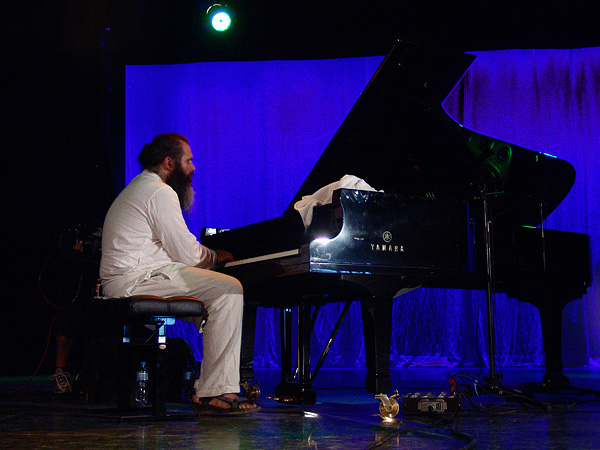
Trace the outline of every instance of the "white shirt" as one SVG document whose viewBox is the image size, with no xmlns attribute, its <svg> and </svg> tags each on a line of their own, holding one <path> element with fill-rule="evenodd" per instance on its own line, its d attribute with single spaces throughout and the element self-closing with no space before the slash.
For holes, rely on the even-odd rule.
<svg viewBox="0 0 600 450">
<path fill-rule="evenodd" d="M 103 228 L 100 273 L 105 297 L 131 296 L 136 285 L 155 275 L 162 275 L 168 278 L 175 270 L 180 270 L 182 266 L 196 266 L 209 269 L 214 267 L 216 260 L 216 253 L 200 244 L 196 238 L 189 230 L 183 217 L 178 197 L 175 191 L 154 172 L 144 171 L 131 181 L 112 204 L 107 214 Z"/>
</svg>

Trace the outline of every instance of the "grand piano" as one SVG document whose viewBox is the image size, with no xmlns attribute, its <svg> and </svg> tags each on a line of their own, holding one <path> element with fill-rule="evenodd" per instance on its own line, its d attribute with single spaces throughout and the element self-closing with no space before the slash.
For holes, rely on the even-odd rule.
<svg viewBox="0 0 600 450">
<path fill-rule="evenodd" d="M 231 251 L 237 260 L 219 269 L 239 279 L 244 286 L 246 303 L 242 349 L 242 382 L 253 379 L 252 361 L 257 306 L 281 308 L 282 380 L 275 392 L 280 401 L 312 405 L 317 398 L 311 384 L 325 353 L 311 374 L 310 334 L 319 306 L 329 302 L 345 302 L 360 301 L 367 364 L 366 391 L 376 394 L 392 391 L 389 369 L 393 298 L 417 287 L 442 287 L 487 290 L 489 298 L 499 291 L 539 308 L 545 354 L 545 384 L 562 377 L 561 340 L 561 310 L 569 302 L 584 295 L 591 280 L 588 235 L 546 229 L 544 221 L 569 192 L 575 180 L 575 170 L 567 161 L 471 131 L 451 119 L 441 105 L 475 59 L 471 54 L 455 53 L 399 39 L 389 52 L 282 216 L 233 230 L 205 229 L 201 240 L 207 247 Z M 349 173 L 369 182 L 381 192 L 342 189 L 334 193 L 332 204 L 315 207 L 313 221 L 307 228 L 293 206 L 299 199 L 338 179 Z M 292 310 L 297 312 L 297 364 L 292 368 Z"/>
</svg>

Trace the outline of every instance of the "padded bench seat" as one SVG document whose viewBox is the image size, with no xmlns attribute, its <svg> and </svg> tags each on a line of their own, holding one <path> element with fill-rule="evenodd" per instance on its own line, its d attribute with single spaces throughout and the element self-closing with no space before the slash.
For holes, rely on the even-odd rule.
<svg viewBox="0 0 600 450">
<path fill-rule="evenodd" d="M 132 349 L 146 350 L 150 347 L 152 353 L 148 359 L 148 364 L 150 379 L 149 399 L 152 405 L 152 414 L 154 418 L 163 420 L 166 418 L 167 388 L 166 368 L 167 364 L 167 344 L 165 327 L 174 323 L 176 319 L 180 319 L 192 317 L 202 317 L 202 324 L 207 320 L 208 314 L 202 301 L 193 297 L 182 296 L 167 298 L 149 295 L 140 295 L 136 296 L 104 299 L 95 302 L 95 307 L 100 315 L 116 325 L 122 326 L 123 332 L 119 355 L 120 365 L 118 403 L 120 409 L 130 409 L 132 388 L 135 381 L 135 372 L 139 366 L 140 361 L 132 361 Z M 132 325 L 151 325 L 157 327 L 149 338 L 139 339 L 131 335 L 131 329 Z"/>
</svg>

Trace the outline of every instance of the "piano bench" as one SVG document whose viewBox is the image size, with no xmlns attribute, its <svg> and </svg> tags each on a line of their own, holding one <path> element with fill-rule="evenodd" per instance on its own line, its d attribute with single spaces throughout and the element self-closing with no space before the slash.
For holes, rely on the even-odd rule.
<svg viewBox="0 0 600 450">
<path fill-rule="evenodd" d="M 149 374 L 148 399 L 152 406 L 152 415 L 154 419 L 163 420 L 167 417 L 166 411 L 167 395 L 167 349 L 166 326 L 174 324 L 176 318 L 201 317 L 203 323 L 207 320 L 208 314 L 201 300 L 191 297 L 176 297 L 166 298 L 149 295 L 141 295 L 128 297 L 104 299 L 96 302 L 96 306 L 103 317 L 107 318 L 122 329 L 122 336 L 119 346 L 118 390 L 117 401 L 120 410 L 130 410 L 136 383 L 136 373 L 140 366 L 141 361 L 146 361 Z"/>
</svg>

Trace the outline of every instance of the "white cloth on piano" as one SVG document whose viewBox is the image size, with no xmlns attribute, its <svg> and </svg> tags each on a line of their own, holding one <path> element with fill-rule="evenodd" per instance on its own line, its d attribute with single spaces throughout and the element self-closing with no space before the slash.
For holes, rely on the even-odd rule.
<svg viewBox="0 0 600 450">
<path fill-rule="evenodd" d="M 302 218 L 305 228 L 308 228 L 312 222 L 314 207 L 332 203 L 332 194 L 334 190 L 345 188 L 346 189 L 352 189 L 370 191 L 377 191 L 362 179 L 352 175 L 345 175 L 340 180 L 327 185 L 321 188 L 312 195 L 305 196 L 299 201 L 294 204 L 294 209 L 299 212 Z"/>
</svg>

